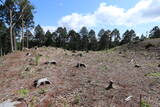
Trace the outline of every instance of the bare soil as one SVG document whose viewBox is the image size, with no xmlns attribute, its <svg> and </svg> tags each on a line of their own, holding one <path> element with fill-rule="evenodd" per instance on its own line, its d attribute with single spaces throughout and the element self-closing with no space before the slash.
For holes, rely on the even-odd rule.
<svg viewBox="0 0 160 107">
<path fill-rule="evenodd" d="M 21 99 L 21 104 L 17 105 L 17 107 L 81 107 L 139 107 L 140 103 L 140 94 L 142 97 L 142 101 L 145 102 L 153 107 L 160 107 L 160 76 L 149 76 L 146 74 L 155 73 L 160 73 L 160 67 L 157 66 L 160 64 L 160 39 L 153 39 L 133 44 L 129 44 L 118 47 L 105 51 L 99 51 L 95 52 L 91 51 L 88 53 L 80 51 L 73 53 L 69 51 L 57 48 L 47 47 L 39 48 L 38 50 L 32 49 L 25 51 L 19 51 L 12 53 L 0 58 L 0 102 L 6 101 L 7 99 L 16 100 Z M 33 82 L 37 79 L 44 78 L 46 77 L 53 83 L 50 85 L 45 85 L 38 88 L 33 87 Z M 76 68 L 77 63 L 82 63 L 86 64 L 87 68 Z M 113 89 L 107 90 L 106 89 L 111 79 L 113 82 Z M 56 61 L 57 65 L 48 65 L 43 63 L 54 60 Z M 41 55 L 38 61 L 38 65 L 36 65 L 36 57 L 39 53 Z M 24 95 L 19 91 L 25 89 L 29 91 Z M 124 100 L 129 96 L 133 96 L 129 102 Z M 146 45 L 150 43 L 154 45 L 146 49 Z M 26 53 L 31 53 L 31 56 L 26 56 Z M 141 67 L 135 67 L 135 65 L 139 65 Z M 82 56 L 78 55 L 81 52 Z"/>
</svg>

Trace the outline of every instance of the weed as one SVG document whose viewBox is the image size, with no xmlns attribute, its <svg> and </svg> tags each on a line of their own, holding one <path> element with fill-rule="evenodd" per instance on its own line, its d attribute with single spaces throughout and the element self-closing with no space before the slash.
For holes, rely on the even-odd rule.
<svg viewBox="0 0 160 107">
<path fill-rule="evenodd" d="M 48 90 L 44 88 L 41 88 L 38 93 L 41 94 L 46 94 L 44 93 L 48 92 Z"/>
<path fill-rule="evenodd" d="M 106 65 L 102 65 L 104 66 L 100 66 L 102 67 L 100 68 L 102 71 L 106 71 L 107 70 L 107 66 Z"/>
<path fill-rule="evenodd" d="M 35 62 L 36 66 L 38 66 L 40 58 L 39 54 L 38 56 L 37 54 L 35 57 Z"/>
<path fill-rule="evenodd" d="M 24 97 L 28 95 L 29 91 L 28 89 L 20 89 L 18 92 L 21 97 Z"/>
<path fill-rule="evenodd" d="M 1 66 L 5 65 L 3 63 L 4 60 L 1 56 L 0 59 L 0 66 Z"/>
<path fill-rule="evenodd" d="M 30 102 L 29 107 L 35 107 L 37 99 L 35 98 L 37 97 L 33 97 L 31 100 L 31 104 Z"/>
<path fill-rule="evenodd" d="M 106 53 L 111 53 L 118 49 L 120 47 L 113 47 L 115 48 L 108 49 L 107 48 Z"/>
<path fill-rule="evenodd" d="M 53 107 L 53 104 L 48 104 L 48 107 Z"/>
<path fill-rule="evenodd" d="M 154 73 L 149 73 L 144 76 L 146 76 L 159 77 L 160 77 L 160 72 L 156 72 Z"/>
<path fill-rule="evenodd" d="M 46 60 L 49 60 L 49 56 L 47 56 L 49 55 L 45 56 Z"/>
<path fill-rule="evenodd" d="M 141 107 L 151 107 L 151 105 L 144 101 L 141 102 Z"/>
<path fill-rule="evenodd" d="M 75 101 L 74 99 L 73 104 L 79 104 L 80 102 L 80 97 L 81 96 L 77 95 L 75 97 Z"/>
</svg>

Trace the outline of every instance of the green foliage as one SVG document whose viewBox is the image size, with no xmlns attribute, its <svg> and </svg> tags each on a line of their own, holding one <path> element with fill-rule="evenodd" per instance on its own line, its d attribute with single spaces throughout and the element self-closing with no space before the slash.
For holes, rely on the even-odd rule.
<svg viewBox="0 0 160 107">
<path fill-rule="evenodd" d="M 35 62 L 36 66 L 38 66 L 40 58 L 39 54 L 38 56 L 37 54 L 35 57 Z"/>
<path fill-rule="evenodd" d="M 68 49 L 73 50 L 80 50 L 81 46 L 80 43 L 81 45 L 81 38 L 79 34 L 78 34 L 73 30 L 71 30 L 68 34 L 69 41 L 68 45 Z"/>
<path fill-rule="evenodd" d="M 100 39 L 99 44 L 99 49 L 102 50 L 111 48 L 111 32 L 112 31 L 108 30 L 107 31 L 106 30 Z"/>
<path fill-rule="evenodd" d="M 30 104 L 29 102 L 29 107 L 35 107 L 37 100 L 37 98 L 36 97 L 32 97 Z"/>
<path fill-rule="evenodd" d="M 8 51 L 9 53 L 11 48 L 10 47 L 10 40 L 7 27 L 4 25 L 6 24 L 0 21 L 0 56 L 8 53 Z"/>
<path fill-rule="evenodd" d="M 29 94 L 29 90 L 27 89 L 20 89 L 18 92 L 21 97 L 24 97 L 28 95 Z"/>
<path fill-rule="evenodd" d="M 132 42 L 133 40 L 136 36 L 136 34 L 134 30 L 126 30 L 126 31 L 123 35 L 123 41 L 122 39 L 121 44 L 124 44 Z"/>
<path fill-rule="evenodd" d="M 78 95 L 76 95 L 74 100 L 73 103 L 75 104 L 79 104 L 80 102 L 80 96 Z"/>
<path fill-rule="evenodd" d="M 90 30 L 88 40 L 89 38 L 89 45 L 88 49 L 91 50 L 95 50 L 93 51 L 97 50 L 98 47 L 97 42 L 96 35 L 94 30 Z"/>
<path fill-rule="evenodd" d="M 103 29 L 101 29 L 98 34 L 98 36 L 100 39 L 105 32 L 105 30 Z"/>
<path fill-rule="evenodd" d="M 160 77 L 160 73 L 158 72 L 154 72 L 156 73 L 149 73 L 144 76 L 147 76 L 156 77 Z"/>
<path fill-rule="evenodd" d="M 19 38 L 19 32 L 21 32 L 22 28 L 22 24 L 23 22 L 23 27 L 24 31 L 30 28 L 33 28 L 34 25 L 33 16 L 34 18 L 33 13 L 34 8 L 33 6 L 29 0 L 4 0 L 4 2 L 1 1 L 0 10 L 0 22 L 3 22 L 6 27 L 7 31 L 7 35 L 4 36 L 5 40 L 3 40 L 4 42 L 2 43 L 3 45 L 0 44 L 3 48 L 3 53 L 7 53 L 11 51 L 16 50 L 17 50 L 17 46 L 16 45 L 17 43 L 16 38 Z M 4 28 L 2 31 L 5 32 Z M 1 24 L 0 26 L 1 28 Z M 0 42 L 1 44 L 1 40 Z M 12 50 L 11 49 L 12 46 Z M 11 34 L 8 34 L 9 33 Z M 4 45 L 6 46 L 3 46 Z M 8 46 L 9 45 L 11 46 Z"/>
<path fill-rule="evenodd" d="M 48 90 L 44 88 L 41 88 L 38 93 L 41 94 L 46 94 L 44 93 L 48 92 Z"/>
<path fill-rule="evenodd" d="M 103 65 L 103 67 L 102 65 L 100 69 L 103 71 L 106 71 L 108 69 L 106 65 Z"/>
<path fill-rule="evenodd" d="M 141 107 L 151 107 L 151 105 L 144 101 L 141 102 Z"/>
<path fill-rule="evenodd" d="M 150 32 L 149 37 L 152 38 L 160 38 L 160 28 L 157 26 L 155 26 Z"/>
<path fill-rule="evenodd" d="M 36 42 L 37 40 L 37 45 L 39 46 L 43 46 L 45 43 L 45 38 L 46 40 L 44 31 L 40 25 L 37 25 L 34 30 L 35 36 Z"/>
</svg>

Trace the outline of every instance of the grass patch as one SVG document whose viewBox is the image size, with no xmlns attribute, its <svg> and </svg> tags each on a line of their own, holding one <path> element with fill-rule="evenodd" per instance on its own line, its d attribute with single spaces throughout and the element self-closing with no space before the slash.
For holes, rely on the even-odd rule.
<svg viewBox="0 0 160 107">
<path fill-rule="evenodd" d="M 29 90 L 27 89 L 20 89 L 18 92 L 21 97 L 25 97 L 29 94 Z"/>
<path fill-rule="evenodd" d="M 40 94 L 44 94 L 48 92 L 48 90 L 44 88 L 41 88 L 38 93 Z"/>
<path fill-rule="evenodd" d="M 155 77 L 160 77 L 160 72 L 156 72 L 154 73 L 149 73 L 144 76 Z"/>
<path fill-rule="evenodd" d="M 29 107 L 35 107 L 37 100 L 37 98 L 36 97 L 32 97 L 30 104 L 29 102 Z"/>
<path fill-rule="evenodd" d="M 0 66 L 1 66 L 5 65 L 3 64 L 4 58 L 0 57 Z"/>
<path fill-rule="evenodd" d="M 105 50 L 106 53 L 111 53 L 117 50 L 117 48 L 118 50 L 120 46 L 115 47 L 110 49 Z"/>
<path fill-rule="evenodd" d="M 106 65 L 104 65 L 100 67 L 101 72 L 102 71 L 106 71 L 108 69 Z"/>
<path fill-rule="evenodd" d="M 141 107 L 151 107 L 151 105 L 144 101 L 141 102 Z"/>
<path fill-rule="evenodd" d="M 39 64 L 40 57 L 41 56 L 37 55 L 35 57 L 35 63 L 37 67 Z"/>
<path fill-rule="evenodd" d="M 78 95 L 76 95 L 74 100 L 73 103 L 74 104 L 79 104 L 80 102 L 80 96 Z"/>
</svg>

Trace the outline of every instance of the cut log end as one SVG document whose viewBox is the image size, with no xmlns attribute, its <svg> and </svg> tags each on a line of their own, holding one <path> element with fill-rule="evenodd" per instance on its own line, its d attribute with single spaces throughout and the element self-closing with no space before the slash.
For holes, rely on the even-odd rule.
<svg viewBox="0 0 160 107">
<path fill-rule="evenodd" d="M 81 63 L 76 63 L 78 64 L 74 67 L 79 68 L 86 68 L 86 65 Z"/>
<path fill-rule="evenodd" d="M 113 89 L 113 82 L 114 81 L 110 80 L 109 85 L 104 89 L 108 90 Z"/>
</svg>

